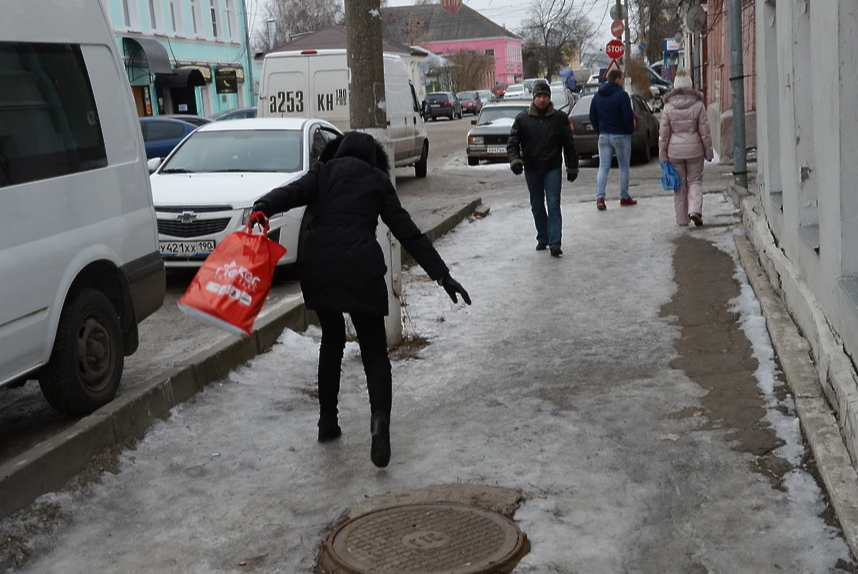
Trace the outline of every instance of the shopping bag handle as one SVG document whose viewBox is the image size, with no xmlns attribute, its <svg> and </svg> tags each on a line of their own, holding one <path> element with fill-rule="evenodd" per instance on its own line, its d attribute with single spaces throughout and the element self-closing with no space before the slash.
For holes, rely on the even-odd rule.
<svg viewBox="0 0 858 574">
<path fill-rule="evenodd" d="M 263 228 L 263 233 L 267 236 L 269 229 L 269 218 L 261 211 L 255 211 L 249 216 L 248 221 L 244 229 L 245 233 L 252 233 L 254 226 L 258 224 Z M 261 220 L 264 223 L 256 223 Z"/>
</svg>

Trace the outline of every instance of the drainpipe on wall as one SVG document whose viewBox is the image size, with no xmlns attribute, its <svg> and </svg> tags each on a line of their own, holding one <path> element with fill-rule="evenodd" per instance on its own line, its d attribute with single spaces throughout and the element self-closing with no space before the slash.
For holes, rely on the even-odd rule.
<svg viewBox="0 0 858 574">
<path fill-rule="evenodd" d="M 246 0 L 240 0 L 241 4 L 242 24 L 244 35 L 244 41 L 246 56 L 246 63 L 247 67 L 246 74 L 245 87 L 248 96 L 247 101 L 249 107 L 256 107 L 257 103 L 255 100 L 254 89 L 253 64 L 253 58 L 249 41 L 249 20 L 247 10 L 247 5 Z"/>
<path fill-rule="evenodd" d="M 733 125 L 734 147 L 734 167 L 733 171 L 735 184 L 747 190 L 746 134 L 745 130 L 744 77 L 742 43 L 742 17 L 741 0 L 730 0 L 729 11 L 731 59 L 730 76 L 732 91 Z"/>
</svg>

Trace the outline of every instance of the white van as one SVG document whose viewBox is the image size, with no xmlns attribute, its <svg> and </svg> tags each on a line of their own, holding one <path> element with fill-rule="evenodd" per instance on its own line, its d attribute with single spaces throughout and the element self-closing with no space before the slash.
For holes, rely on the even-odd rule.
<svg viewBox="0 0 858 574">
<path fill-rule="evenodd" d="M 342 49 L 274 52 L 266 55 L 263 63 L 258 112 L 258 117 L 307 117 L 327 120 L 343 131 L 350 130 L 349 95 L 349 77 L 346 50 Z M 384 53 L 384 70 L 388 135 L 394 150 L 394 162 L 397 167 L 414 166 L 416 177 L 426 177 L 429 147 L 422 110 L 405 64 L 397 54 Z"/>
<path fill-rule="evenodd" d="M 161 307 L 165 291 L 165 273 L 157 242 L 157 230 L 140 127 L 131 99 L 129 83 L 101 0 L 5 2 L 0 25 L 0 277 L 0 386 L 19 384 L 36 377 L 49 404 L 64 413 L 85 415 L 113 399 L 122 376 L 124 357 L 138 349 L 138 323 Z"/>
</svg>

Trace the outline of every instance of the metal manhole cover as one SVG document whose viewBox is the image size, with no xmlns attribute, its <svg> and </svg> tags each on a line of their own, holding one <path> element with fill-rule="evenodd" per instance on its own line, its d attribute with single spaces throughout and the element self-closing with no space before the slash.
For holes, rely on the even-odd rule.
<svg viewBox="0 0 858 574">
<path fill-rule="evenodd" d="M 448 504 L 415 504 L 371 512 L 352 519 L 341 526 L 326 541 L 322 549 L 321 564 L 325 572 L 343 574 L 461 574 L 508 573 L 529 550 L 528 538 L 512 521 L 499 514 L 462 505 Z"/>
</svg>

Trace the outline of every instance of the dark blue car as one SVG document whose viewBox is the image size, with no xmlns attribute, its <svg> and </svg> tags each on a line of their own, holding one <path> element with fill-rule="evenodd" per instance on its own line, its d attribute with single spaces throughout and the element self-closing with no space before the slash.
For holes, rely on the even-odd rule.
<svg viewBox="0 0 858 574">
<path fill-rule="evenodd" d="M 181 120 L 171 119 L 160 119 L 156 117 L 140 118 L 140 123 L 144 140 L 147 159 L 156 158 L 165 158 L 185 136 L 194 131 L 198 126 Z"/>
</svg>

